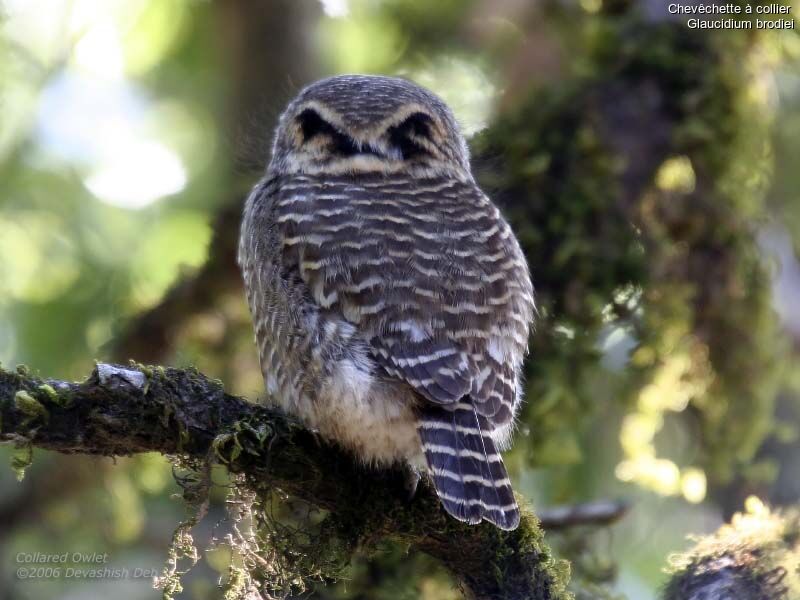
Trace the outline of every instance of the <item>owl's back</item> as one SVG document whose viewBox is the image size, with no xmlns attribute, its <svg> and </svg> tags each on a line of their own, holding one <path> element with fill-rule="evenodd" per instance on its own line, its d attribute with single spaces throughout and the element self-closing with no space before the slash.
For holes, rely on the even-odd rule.
<svg viewBox="0 0 800 600">
<path fill-rule="evenodd" d="M 367 412 L 417 422 L 428 411 L 430 447 L 441 447 L 441 419 L 456 420 L 459 408 L 468 407 L 467 419 L 476 419 L 477 447 L 486 447 L 480 436 L 485 432 L 488 443 L 505 444 L 518 404 L 518 377 L 533 310 L 532 290 L 524 258 L 509 228 L 497 210 L 473 182 L 449 178 L 415 179 L 398 175 L 367 176 L 277 176 L 258 186 L 247 203 L 240 253 L 251 309 L 255 318 L 263 368 L 268 389 L 303 418 L 315 415 L 315 425 L 353 409 L 336 409 L 335 414 L 315 414 L 345 388 L 349 397 L 362 391 L 374 405 Z M 402 454 L 421 439 L 405 440 L 394 449 Z M 452 424 L 453 430 L 470 430 L 469 424 Z M 385 399 L 378 401 L 374 386 L 379 386 Z M 349 377 L 352 383 L 332 380 Z M 370 452 L 362 443 L 357 451 Z"/>
</svg>

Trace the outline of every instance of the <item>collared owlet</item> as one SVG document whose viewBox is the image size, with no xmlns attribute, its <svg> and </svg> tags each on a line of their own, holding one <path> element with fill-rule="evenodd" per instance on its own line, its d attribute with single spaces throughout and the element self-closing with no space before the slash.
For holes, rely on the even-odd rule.
<svg viewBox="0 0 800 600">
<path fill-rule="evenodd" d="M 365 463 L 388 465 L 402 461 L 428 470 L 444 508 L 457 519 L 476 524 L 484 519 L 503 529 L 515 529 L 520 515 L 499 450 L 508 445 L 521 398 L 520 372 L 534 310 L 533 290 L 524 256 L 508 224 L 472 178 L 467 145 L 449 108 L 434 94 L 406 80 L 379 76 L 346 75 L 329 78 L 308 86 L 291 102 L 279 120 L 268 170 L 247 199 L 238 254 L 255 327 L 263 374 L 270 397 L 312 429 L 355 453 Z"/>
</svg>

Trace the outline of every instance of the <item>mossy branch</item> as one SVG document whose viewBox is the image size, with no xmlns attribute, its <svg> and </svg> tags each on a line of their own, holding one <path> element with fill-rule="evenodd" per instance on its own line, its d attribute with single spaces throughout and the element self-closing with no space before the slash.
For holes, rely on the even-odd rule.
<svg viewBox="0 0 800 600">
<path fill-rule="evenodd" d="M 672 574 L 663 592 L 662 600 L 702 600 L 712 598 L 735 598 L 739 600 L 792 600 L 800 597 L 800 513 L 796 507 L 776 512 L 771 511 L 752 496 L 746 504 L 747 512 L 734 515 L 730 524 L 726 524 L 713 534 L 699 539 L 694 547 L 685 553 L 671 557 Z"/>
<path fill-rule="evenodd" d="M 397 540 L 440 561 L 462 586 L 467 598 L 564 599 L 572 597 L 564 590 L 567 577 L 565 564 L 554 559 L 545 544 L 537 519 L 530 513 L 524 514 L 519 529 L 505 533 L 490 525 L 468 526 L 444 514 L 431 487 L 423 482 L 413 500 L 408 500 L 402 471 L 394 470 L 375 471 L 363 466 L 345 452 L 331 446 L 282 413 L 225 393 L 221 382 L 210 379 L 195 370 L 137 366 L 125 368 L 99 363 L 86 381 L 79 383 L 39 379 L 22 368 L 13 373 L 0 369 L 0 441 L 64 453 L 122 456 L 149 451 L 204 460 L 210 456 L 224 463 L 233 472 L 244 475 L 248 486 L 258 492 L 273 487 L 333 513 L 352 542 L 349 547 L 367 552 L 383 539 Z"/>
</svg>

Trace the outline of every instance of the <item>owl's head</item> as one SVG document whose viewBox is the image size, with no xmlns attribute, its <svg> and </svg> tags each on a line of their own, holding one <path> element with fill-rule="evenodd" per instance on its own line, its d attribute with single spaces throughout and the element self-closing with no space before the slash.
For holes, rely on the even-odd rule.
<svg viewBox="0 0 800 600">
<path fill-rule="evenodd" d="M 274 143 L 270 172 L 277 174 L 299 173 L 318 174 L 408 173 L 417 176 L 449 175 L 461 179 L 471 179 L 468 148 L 452 113 L 445 103 L 432 92 L 403 79 L 380 76 L 344 75 L 321 80 L 307 87 L 291 102 L 280 118 Z"/>
</svg>

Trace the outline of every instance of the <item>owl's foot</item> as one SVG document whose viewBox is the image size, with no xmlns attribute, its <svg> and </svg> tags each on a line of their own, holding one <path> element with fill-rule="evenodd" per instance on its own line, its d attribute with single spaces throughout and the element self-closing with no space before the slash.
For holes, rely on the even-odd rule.
<svg viewBox="0 0 800 600">
<path fill-rule="evenodd" d="M 420 472 L 415 468 L 411 466 L 405 466 L 405 479 L 404 484 L 407 494 L 407 501 L 411 502 L 415 496 L 419 482 L 421 478 Z"/>
</svg>

